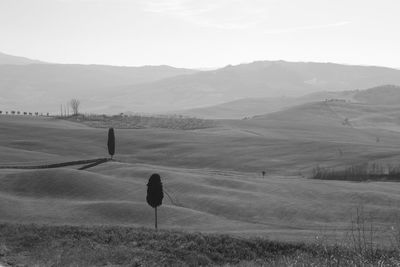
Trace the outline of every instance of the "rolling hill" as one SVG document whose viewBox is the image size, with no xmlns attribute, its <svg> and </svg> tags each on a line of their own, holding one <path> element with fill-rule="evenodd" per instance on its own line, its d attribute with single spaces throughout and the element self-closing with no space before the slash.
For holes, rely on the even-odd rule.
<svg viewBox="0 0 400 267">
<path fill-rule="evenodd" d="M 116 130 L 117 152 L 115 161 L 84 171 L 69 168 L 46 170 L 12 170 L 0 169 L 0 203 L 1 220 L 9 222 L 33 222 L 50 224 L 151 226 L 153 222 L 153 211 L 145 202 L 147 178 L 153 173 L 160 173 L 167 193 L 163 205 L 159 210 L 159 223 L 162 228 L 195 231 L 232 233 L 244 235 L 267 236 L 272 239 L 295 240 L 312 240 L 322 229 L 326 231 L 335 230 L 339 235 L 347 231 L 352 215 L 361 204 L 367 212 L 374 214 L 373 221 L 383 229 L 393 224 L 399 211 L 398 184 L 389 182 L 357 183 L 306 179 L 314 166 L 339 166 L 368 161 L 398 162 L 399 132 L 383 129 L 377 124 L 375 128 L 353 127 L 342 124 L 342 117 L 354 114 L 354 118 L 362 118 L 371 111 L 364 104 L 314 102 L 247 120 L 221 120 L 218 127 L 191 131 L 159 129 Z M 0 158 L 3 164 L 14 162 L 55 162 L 105 156 L 106 152 L 106 130 L 89 128 L 80 124 L 47 118 L 36 118 L 3 115 L 1 119 L 0 142 Z M 267 176 L 262 179 L 261 170 L 267 170 Z M 378 134 L 381 140 L 378 144 L 375 139 Z"/>
<path fill-rule="evenodd" d="M 246 98 L 217 105 L 200 108 L 176 111 L 174 113 L 183 115 L 209 119 L 239 119 L 252 117 L 258 115 L 279 111 L 298 105 L 310 102 L 321 101 L 328 99 L 338 99 L 351 100 L 353 99 L 354 91 L 344 91 L 334 92 L 323 91 L 309 94 L 298 97 L 279 97 L 257 98 Z"/>
<path fill-rule="evenodd" d="M 392 85 L 383 85 L 379 86 L 365 90 L 357 91 L 353 98 L 357 101 L 370 104 L 377 105 L 400 105 L 400 86 Z"/>
<path fill-rule="evenodd" d="M 174 113 L 190 116 L 212 119 L 240 119 L 280 111 L 299 105 L 312 102 L 330 100 L 334 104 L 338 102 L 332 100 L 343 100 L 349 102 L 369 105 L 374 106 L 379 106 L 378 109 L 382 108 L 386 105 L 388 109 L 392 109 L 399 105 L 400 101 L 400 86 L 392 85 L 383 85 L 363 90 L 337 91 L 322 91 L 308 94 L 298 97 L 255 98 L 247 98 L 212 106 L 200 108 L 177 111 Z M 383 121 L 390 118 L 395 119 L 389 114 L 384 114 L 389 116 L 388 118 L 380 117 Z"/>
</svg>

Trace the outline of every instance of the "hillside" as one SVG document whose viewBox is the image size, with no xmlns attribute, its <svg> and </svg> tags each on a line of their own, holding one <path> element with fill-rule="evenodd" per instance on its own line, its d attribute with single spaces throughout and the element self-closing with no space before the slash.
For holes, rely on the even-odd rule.
<svg viewBox="0 0 400 267">
<path fill-rule="evenodd" d="M 362 90 L 336 91 L 324 91 L 316 92 L 297 97 L 256 98 L 247 98 L 221 104 L 217 105 L 200 108 L 177 111 L 174 113 L 203 118 L 226 119 L 238 119 L 247 118 L 259 115 L 280 111 L 300 105 L 312 102 L 330 100 L 330 104 L 334 105 L 341 102 L 332 100 L 344 100 L 348 102 L 355 103 L 364 104 L 364 106 L 360 105 L 358 107 L 368 107 L 377 111 L 381 110 L 396 109 L 400 102 L 400 86 L 392 85 L 383 85 Z M 379 116 L 382 122 L 389 120 L 394 120 L 393 114 L 387 112 Z M 369 111 L 371 116 L 373 114 Z"/>
<path fill-rule="evenodd" d="M 38 64 L 42 64 L 46 63 L 38 60 L 33 60 L 28 58 L 15 56 L 10 55 L 6 54 L 0 52 L 0 65 L 19 65 Z"/>
<path fill-rule="evenodd" d="M 364 90 L 362 90 L 355 93 L 354 99 L 360 102 L 376 105 L 400 105 L 400 86 L 392 85 L 384 85 Z"/>
<path fill-rule="evenodd" d="M 331 92 L 323 91 L 321 92 L 312 93 L 297 97 L 284 97 L 252 98 L 246 98 L 217 105 L 200 108 L 176 111 L 173 113 L 209 119 L 239 119 L 252 117 L 258 115 L 280 111 L 295 106 L 310 102 L 321 101 L 328 99 L 338 99 L 353 100 L 354 91 Z"/>
<path fill-rule="evenodd" d="M 275 98 L 246 98 L 228 102 L 216 105 L 199 108 L 175 111 L 174 113 L 181 114 L 187 116 L 192 116 L 201 118 L 212 119 L 239 119 L 247 117 L 251 117 L 256 115 L 268 113 L 278 111 L 290 106 L 302 103 L 299 99 L 292 97 L 279 97 Z"/>
<path fill-rule="evenodd" d="M 322 102 L 247 120 L 237 120 L 221 121 L 220 127 L 190 131 L 163 129 L 132 129 L 116 130 L 117 151 L 114 162 L 109 162 L 85 171 L 80 171 L 70 168 L 43 170 L 12 170 L 0 169 L 0 210 L 3 222 L 32 222 L 53 224 L 150 226 L 153 222 L 153 211 L 145 201 L 147 178 L 157 171 L 163 178 L 163 183 L 167 194 L 159 213 L 160 227 L 164 229 L 184 229 L 190 231 L 215 232 L 268 236 L 272 239 L 287 240 L 312 240 L 320 229 L 335 229 L 337 234 L 343 234 L 356 208 L 362 205 L 366 211 L 378 215 L 372 220 L 383 229 L 394 223 L 400 202 L 397 183 L 348 183 L 340 181 L 322 181 L 306 179 L 315 166 L 338 166 L 367 161 L 398 162 L 398 133 L 381 129 L 368 129 L 345 126 Z M 34 118 L 2 115 L 1 120 L 0 143 L 0 158 L 3 164 L 52 163 L 89 158 L 106 156 L 106 130 L 91 128 L 74 123 L 46 118 Z M 267 171 L 267 176 L 262 179 L 261 170 Z M 375 139 L 378 133 L 381 139 L 378 144 Z M 339 110 L 339 105 L 330 107 Z"/>
<path fill-rule="evenodd" d="M 322 130 L 330 128 L 334 127 L 345 126 L 352 129 L 372 130 L 384 130 L 400 132 L 400 123 L 398 119 L 398 114 L 400 107 L 395 101 L 392 105 L 385 105 L 371 104 L 364 102 L 347 102 L 339 100 L 323 101 L 312 102 L 294 106 L 282 111 L 268 114 L 255 116 L 252 121 L 263 121 L 267 124 L 272 120 L 295 124 L 300 122 L 311 127 L 316 125 L 320 126 Z M 378 95 L 385 95 L 385 92 L 380 91 L 379 94 L 375 94 L 374 103 L 381 103 L 379 99 Z M 363 91 L 355 93 L 354 98 L 359 96 L 364 95 Z"/>
<path fill-rule="evenodd" d="M 96 168 L 89 172 L 64 169 L 55 170 L 14 172 L 0 175 L 0 191 L 2 220 L 10 222 L 41 223 L 82 225 L 112 225 L 153 226 L 154 211 L 146 204 L 146 181 L 153 170 L 162 174 L 165 188 L 172 200 L 165 196 L 164 204 L 159 210 L 159 222 L 162 229 L 182 229 L 192 231 L 238 233 L 245 235 L 268 235 L 271 239 L 288 240 L 311 240 L 319 228 L 336 229 L 339 233 L 343 232 L 360 202 L 363 202 L 366 210 L 377 215 L 373 222 L 378 225 L 387 226 L 394 221 L 393 211 L 398 209 L 400 199 L 397 195 L 397 186 L 390 183 L 374 183 L 358 184 L 272 177 L 265 179 L 259 177 L 237 173 L 214 173 L 210 171 L 170 168 L 140 164 L 114 164 Z M 327 203 L 336 203 L 330 209 L 326 210 Z"/>
</svg>

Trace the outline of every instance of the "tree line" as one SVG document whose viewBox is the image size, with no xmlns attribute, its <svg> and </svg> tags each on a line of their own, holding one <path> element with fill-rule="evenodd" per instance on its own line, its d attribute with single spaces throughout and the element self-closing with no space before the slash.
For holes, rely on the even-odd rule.
<svg viewBox="0 0 400 267">
<path fill-rule="evenodd" d="M 67 105 L 61 105 L 60 115 L 63 117 L 69 116 L 69 109 L 71 106 L 72 114 L 73 116 L 77 116 L 79 113 L 80 103 L 81 103 L 79 99 L 71 99 L 68 103 Z M 29 112 L 23 111 L 25 112 L 15 110 L 7 111 L 0 110 L 0 115 L 15 115 L 42 116 L 50 116 L 49 112 L 44 113 L 34 112 Z"/>
<path fill-rule="evenodd" d="M 0 110 L 0 115 L 17 115 L 34 116 L 50 116 L 50 114 L 48 113 L 30 112 L 24 112 L 12 110 L 10 111 L 6 111 Z"/>
</svg>

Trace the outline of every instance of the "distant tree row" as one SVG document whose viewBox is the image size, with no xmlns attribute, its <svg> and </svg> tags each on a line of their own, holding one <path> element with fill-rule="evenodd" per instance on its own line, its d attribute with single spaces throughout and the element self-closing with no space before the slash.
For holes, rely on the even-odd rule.
<svg viewBox="0 0 400 267">
<path fill-rule="evenodd" d="M 14 115 L 23 115 L 34 116 L 32 115 L 37 116 L 49 116 L 49 113 L 43 114 L 45 113 L 33 112 L 35 113 L 29 112 L 25 112 L 17 111 L 11 110 L 13 111 L 4 111 L 0 110 L 0 115 L 4 115 L 2 114 L 9 115 L 7 114 Z"/>
</svg>

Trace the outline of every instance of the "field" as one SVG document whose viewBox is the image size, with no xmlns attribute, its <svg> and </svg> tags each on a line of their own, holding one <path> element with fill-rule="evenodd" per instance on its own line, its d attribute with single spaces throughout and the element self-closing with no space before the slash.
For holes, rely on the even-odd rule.
<svg viewBox="0 0 400 267">
<path fill-rule="evenodd" d="M 328 246 L 320 243 L 316 244 L 291 243 L 272 241 L 257 238 L 249 239 L 239 238 L 226 235 L 216 235 L 197 233 L 187 233 L 175 231 L 166 231 L 156 232 L 143 228 L 112 227 L 106 226 L 92 227 L 19 225 L 1 224 L 0 229 L 0 253 L 3 263 L 9 266 L 151 266 L 204 266 L 208 265 L 225 266 L 397 266 L 399 262 L 398 250 L 386 250 L 374 249 L 365 254 L 359 252 L 352 247 Z"/>
<path fill-rule="evenodd" d="M 362 209 L 367 219 L 373 226 L 377 242 L 383 246 L 390 245 L 392 230 L 397 228 L 400 205 L 399 184 L 395 182 L 369 182 L 327 181 L 310 179 L 314 167 L 341 167 L 370 162 L 393 163 L 399 161 L 400 137 L 395 119 L 375 123 L 371 115 L 386 117 L 394 111 L 376 107 L 371 111 L 368 107 L 339 103 L 318 102 L 299 106 L 280 112 L 245 120 L 221 120 L 212 128 L 189 130 L 151 128 L 139 129 L 116 129 L 116 154 L 114 160 L 86 170 L 79 170 L 75 167 L 35 170 L 0 169 L 0 220 L 4 223 L 31 223 L 52 225 L 128 227 L 153 227 L 154 212 L 146 203 L 146 183 L 152 173 L 160 173 L 167 194 L 159 211 L 159 228 L 166 230 L 226 234 L 239 237 L 266 238 L 277 241 L 314 243 L 318 236 L 325 235 L 331 244 L 344 239 L 352 229 L 352 221 L 358 209 Z M 107 157 L 107 129 L 89 127 L 83 124 L 51 118 L 14 116 L 0 116 L 0 153 L 1 165 L 35 165 Z M 265 178 L 260 174 L 266 170 Z M 346 117 L 350 125 L 344 123 Z"/>
<path fill-rule="evenodd" d="M 135 129 L 156 128 L 160 128 L 184 130 L 189 130 L 209 128 L 215 126 L 214 121 L 195 118 L 193 117 L 186 117 L 174 115 L 155 116 L 143 115 L 131 115 L 129 116 L 121 114 L 119 115 L 110 116 L 102 115 L 86 115 L 70 116 L 60 119 L 65 119 L 74 122 L 79 122 L 94 128 L 110 128 L 110 127 L 122 129 Z"/>
</svg>

